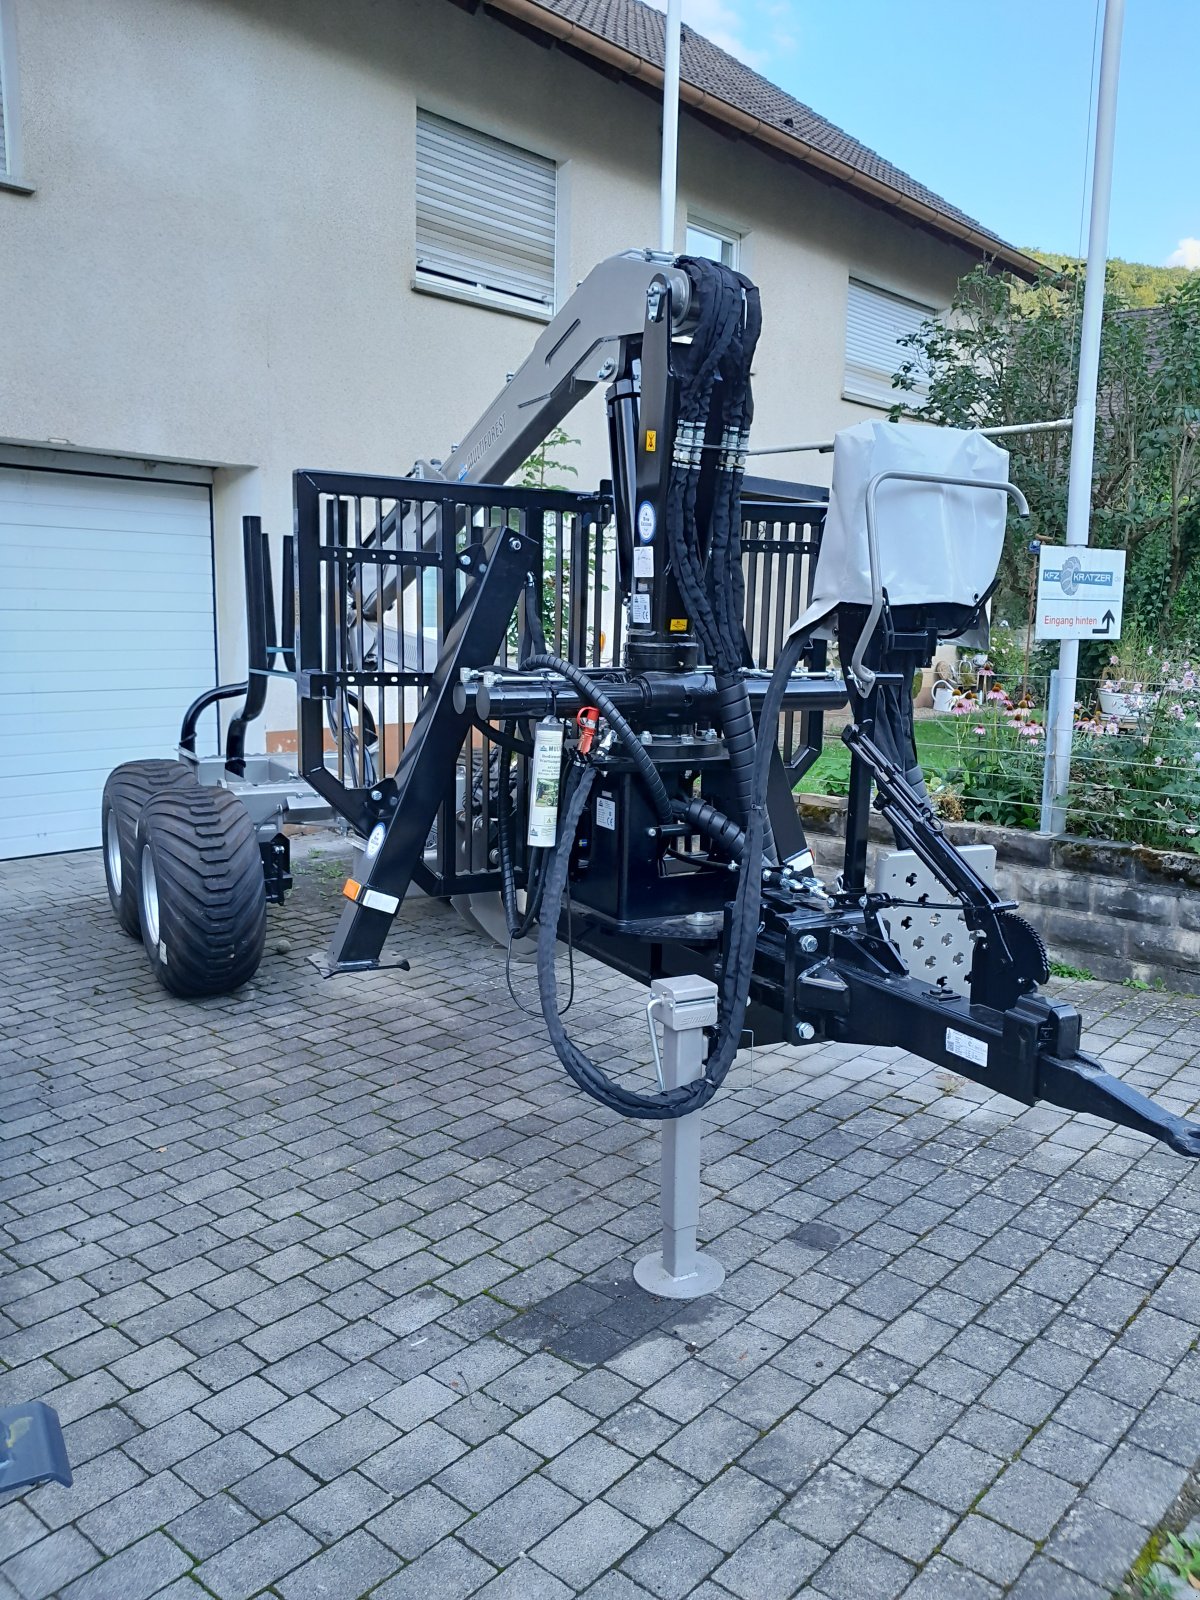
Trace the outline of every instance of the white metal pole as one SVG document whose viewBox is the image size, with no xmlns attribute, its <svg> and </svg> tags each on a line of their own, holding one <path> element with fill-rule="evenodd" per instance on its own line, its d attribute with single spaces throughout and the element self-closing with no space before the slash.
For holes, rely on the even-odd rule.
<svg viewBox="0 0 1200 1600">
<path fill-rule="evenodd" d="M 668 0 L 665 22 L 665 37 L 663 115 L 660 190 L 660 226 L 659 249 L 666 253 L 674 253 L 677 175 L 681 23 L 681 0 Z"/>
<path fill-rule="evenodd" d="M 1070 456 L 1066 539 L 1067 545 L 1085 545 L 1089 542 L 1099 360 L 1105 281 L 1119 69 L 1125 0 L 1106 0 L 1096 114 L 1090 223 L 1084 300 L 1081 325 L 1079 373 Z M 1061 803 L 1069 783 L 1078 668 L 1078 640 L 1060 642 L 1058 706 L 1047 757 L 1052 763 L 1052 791 L 1055 798 L 1051 831 L 1061 832 L 1065 826 L 1065 806 Z"/>
</svg>

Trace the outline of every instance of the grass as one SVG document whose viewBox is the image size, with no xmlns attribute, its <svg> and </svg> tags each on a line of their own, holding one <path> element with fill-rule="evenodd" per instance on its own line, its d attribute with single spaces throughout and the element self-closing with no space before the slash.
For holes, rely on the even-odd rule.
<svg viewBox="0 0 1200 1600">
<path fill-rule="evenodd" d="M 1051 959 L 1049 965 L 1051 975 L 1064 979 L 1094 981 L 1094 974 L 1088 969 Z"/>
<path fill-rule="evenodd" d="M 957 764 L 957 740 L 954 724 L 942 719 L 919 720 L 915 726 L 918 758 L 926 778 L 939 777 L 947 770 Z M 802 792 L 813 794 L 846 794 L 848 787 L 851 754 L 838 735 L 827 736 L 825 746 L 816 763 L 804 776 L 800 785 Z"/>
</svg>

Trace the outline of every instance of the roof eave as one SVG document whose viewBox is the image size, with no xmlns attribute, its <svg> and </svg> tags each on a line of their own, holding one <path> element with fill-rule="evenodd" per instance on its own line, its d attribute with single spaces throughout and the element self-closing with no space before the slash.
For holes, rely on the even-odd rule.
<svg viewBox="0 0 1200 1600">
<path fill-rule="evenodd" d="M 805 165 L 837 179 L 841 183 L 1004 266 L 1025 279 L 1033 280 L 1042 270 L 1041 264 L 1025 253 L 898 190 L 706 90 L 681 79 L 680 102 Z M 487 9 L 507 15 L 658 89 L 663 86 L 663 70 L 639 55 L 532 0 L 484 0 Z"/>
</svg>

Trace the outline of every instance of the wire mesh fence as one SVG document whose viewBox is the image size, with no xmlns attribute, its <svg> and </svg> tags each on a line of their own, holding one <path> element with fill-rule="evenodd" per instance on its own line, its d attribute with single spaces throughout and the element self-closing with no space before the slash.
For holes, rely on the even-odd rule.
<svg viewBox="0 0 1200 1600">
<path fill-rule="evenodd" d="M 1051 681 L 1047 671 L 1012 673 L 1005 683 L 987 666 L 965 661 L 936 693 L 937 706 L 916 713 L 917 752 L 938 814 L 948 820 L 965 820 L 1033 830 L 1043 826 L 1043 798 L 1057 802 L 1065 812 L 1065 831 L 1073 836 L 1138 844 L 1157 849 L 1200 851 L 1200 661 L 1180 653 L 1146 660 L 1133 672 L 1116 659 L 1096 676 L 1078 678 L 1070 782 L 1065 796 L 1055 795 L 1045 783 Z M 849 759 L 841 748 L 831 748 L 805 784 L 812 792 L 845 793 Z"/>
</svg>

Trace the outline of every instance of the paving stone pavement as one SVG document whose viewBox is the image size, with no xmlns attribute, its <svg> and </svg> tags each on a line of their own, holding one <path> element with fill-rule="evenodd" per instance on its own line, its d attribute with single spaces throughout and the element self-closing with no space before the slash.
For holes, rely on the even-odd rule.
<svg viewBox="0 0 1200 1600">
<path fill-rule="evenodd" d="M 1090 1600 L 1110 1593 L 1200 1457 L 1200 1189 L 1194 1167 L 1140 1137 L 1042 1107 L 1027 1111 L 892 1049 L 746 1053 L 707 1115 L 703 1236 L 729 1272 L 720 1294 L 697 1304 L 656 1302 L 630 1286 L 630 1265 L 656 1237 L 657 1133 L 617 1119 L 575 1091 L 552 1058 L 540 1025 L 509 1000 L 501 957 L 437 903 L 408 905 L 388 948 L 412 967 L 325 981 L 309 961 L 336 919 L 337 845 L 307 853 L 292 904 L 270 914 L 269 952 L 256 982 L 237 996 L 197 1004 L 169 1000 L 108 912 L 98 853 L 0 865 L 0 1253 L 0 1404 L 41 1396 L 59 1409 L 76 1480 L 0 1499 L 0 1600 L 374 1599 L 605 1600 L 994 1597 Z M 1086 1010 L 1090 1044 L 1116 1072 L 1181 1112 L 1200 1101 L 1200 1002 L 1082 983 L 1058 986 Z M 649 1058 L 635 989 L 581 961 L 571 1028 L 608 1059 Z M 513 982 L 532 1005 L 533 974 L 519 966 Z"/>
</svg>

